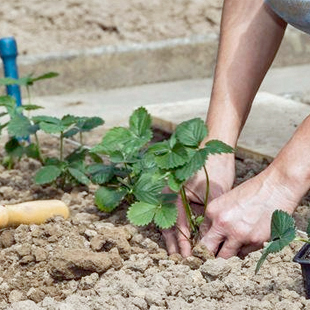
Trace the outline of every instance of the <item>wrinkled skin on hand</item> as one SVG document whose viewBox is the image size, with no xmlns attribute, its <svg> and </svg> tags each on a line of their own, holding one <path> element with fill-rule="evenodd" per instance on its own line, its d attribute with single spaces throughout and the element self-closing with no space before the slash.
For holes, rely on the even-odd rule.
<svg viewBox="0 0 310 310">
<path fill-rule="evenodd" d="M 206 164 L 206 168 L 208 172 L 210 189 L 208 202 L 214 199 L 229 191 L 232 187 L 235 175 L 235 165 L 234 154 L 222 154 L 220 155 L 213 155 L 209 157 Z M 186 216 L 182 202 L 180 197 L 178 197 L 177 205 L 178 209 L 178 216 L 176 226 L 170 229 L 161 231 L 165 240 L 167 248 L 169 254 L 175 253 L 179 253 L 184 257 L 191 256 L 191 245 L 189 239 L 190 233 Z M 203 214 L 204 210 L 203 202 L 204 202 L 206 191 L 206 178 L 204 170 L 202 168 L 194 177 L 187 182 L 186 187 L 186 193 L 193 209 L 196 214 Z"/>
</svg>

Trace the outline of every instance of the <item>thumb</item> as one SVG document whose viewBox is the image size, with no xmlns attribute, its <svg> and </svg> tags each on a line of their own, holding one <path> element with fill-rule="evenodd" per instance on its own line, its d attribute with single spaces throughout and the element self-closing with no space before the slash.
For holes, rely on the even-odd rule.
<svg viewBox="0 0 310 310">
<path fill-rule="evenodd" d="M 221 243 L 223 243 L 225 240 L 225 236 L 221 234 L 216 230 L 215 230 L 213 226 L 211 226 L 202 238 L 201 237 L 200 243 L 206 246 L 207 249 L 211 252 L 215 254 L 217 253 Z"/>
</svg>

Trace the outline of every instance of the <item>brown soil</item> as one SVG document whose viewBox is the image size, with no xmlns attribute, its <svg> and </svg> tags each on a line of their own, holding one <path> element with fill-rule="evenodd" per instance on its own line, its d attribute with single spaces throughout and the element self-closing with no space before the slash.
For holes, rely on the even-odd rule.
<svg viewBox="0 0 310 310">
<path fill-rule="evenodd" d="M 13 1 L 5 0 L 1 2 L 0 21 L 1 37 L 15 36 L 21 54 L 36 54 L 61 52 L 73 49 L 82 49 L 106 45 L 124 44 L 124 43 L 153 41 L 179 37 L 186 37 L 197 34 L 206 34 L 211 32 L 218 31 L 221 12 L 222 0 L 180 0 L 176 1 L 150 0 L 146 1 L 142 0 L 67 0 L 59 1 L 49 0 L 45 1 L 31 0 L 19 0 Z"/>
<path fill-rule="evenodd" d="M 168 256 L 159 231 L 153 226 L 137 228 L 128 223 L 125 216 L 126 206 L 111 214 L 99 213 L 94 205 L 93 196 L 95 188 L 78 188 L 69 193 L 50 187 L 42 187 L 33 184 L 32 179 L 36 169 L 40 166 L 35 160 L 24 159 L 12 170 L 8 171 L 0 166 L 0 202 L 6 204 L 38 199 L 60 199 L 67 203 L 71 211 L 70 219 L 55 218 L 42 225 L 22 225 L 16 228 L 3 229 L 0 234 L 0 309 L 50 309 L 150 309 L 154 310 L 169 309 L 284 309 L 309 309 L 310 302 L 305 299 L 299 265 L 292 263 L 292 258 L 301 245 L 296 243 L 276 255 L 271 255 L 258 274 L 254 274 L 255 265 L 260 256 L 260 252 L 254 252 L 243 260 L 236 257 L 227 260 L 219 259 L 210 259 L 205 262 L 197 256 L 184 260 L 178 255 Z M 236 183 L 240 183 L 261 171 L 267 164 L 248 160 L 237 160 L 237 174 Z M 45 153 L 56 148 L 55 141 L 45 141 Z M 307 207 L 300 207 L 296 214 L 300 217 L 309 216 Z"/>
</svg>

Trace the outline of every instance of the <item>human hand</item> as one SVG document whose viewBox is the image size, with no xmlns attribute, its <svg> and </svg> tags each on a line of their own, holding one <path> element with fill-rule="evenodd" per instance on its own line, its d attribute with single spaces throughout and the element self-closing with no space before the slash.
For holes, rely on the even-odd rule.
<svg viewBox="0 0 310 310">
<path fill-rule="evenodd" d="M 209 195 L 208 202 L 215 198 L 230 190 L 233 184 L 235 173 L 235 167 L 234 154 L 222 154 L 218 155 L 213 155 L 209 157 L 206 164 L 206 168 L 208 172 L 209 180 Z M 177 202 L 178 214 L 177 223 L 173 228 L 161 231 L 167 247 L 167 249 L 169 254 L 175 253 L 179 253 L 184 257 L 191 256 L 190 231 L 188 226 L 188 222 L 182 202 L 180 197 L 178 197 Z M 186 191 L 187 197 L 195 214 L 204 214 L 204 203 L 206 192 L 206 177 L 203 168 L 191 179 L 186 183 Z"/>
<path fill-rule="evenodd" d="M 201 232 L 202 236 L 201 243 L 205 246 L 218 257 L 227 258 L 237 255 L 244 257 L 249 253 L 262 247 L 264 242 L 268 240 L 270 236 L 270 225 L 272 213 L 277 209 L 281 209 L 292 214 L 299 200 L 296 196 L 278 176 L 277 172 L 269 166 L 265 171 L 214 200 L 208 206 L 204 222 L 201 226 Z"/>
</svg>

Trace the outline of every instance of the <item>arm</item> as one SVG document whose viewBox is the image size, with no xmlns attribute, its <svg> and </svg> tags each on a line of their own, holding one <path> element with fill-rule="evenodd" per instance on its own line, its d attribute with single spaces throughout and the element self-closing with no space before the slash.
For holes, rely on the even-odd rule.
<svg viewBox="0 0 310 310">
<path fill-rule="evenodd" d="M 274 14 L 264 2 L 263 0 L 242 1 L 238 0 L 225 0 L 223 9 L 220 40 L 218 56 L 213 88 L 211 97 L 210 106 L 207 117 L 207 123 L 209 130 L 209 138 L 217 138 L 233 146 L 235 146 L 250 109 L 252 102 L 261 83 L 275 56 L 283 37 L 286 26 L 285 22 Z"/>
<path fill-rule="evenodd" d="M 280 44 L 285 30 L 286 24 L 267 8 L 262 0 L 226 0 L 223 9 L 219 50 L 214 82 L 207 122 L 209 133 L 207 139 L 219 139 L 235 147 L 239 135 L 250 109 L 252 101 L 267 70 L 272 62 Z M 207 168 L 210 180 L 210 191 L 209 200 L 216 198 L 231 189 L 234 179 L 234 158 L 233 154 L 210 156 L 207 162 Z M 177 223 L 178 230 L 169 230 L 163 232 L 169 254 L 179 252 L 184 256 L 191 255 L 191 247 L 187 238 L 190 234 L 183 208 L 179 201 L 178 206 L 179 213 Z M 192 203 L 200 204 L 205 194 L 205 177 L 203 172 L 199 172 L 186 186 L 189 190 L 188 197 Z M 200 196 L 200 201 L 196 199 Z"/>
<path fill-rule="evenodd" d="M 270 166 L 257 176 L 214 200 L 209 204 L 206 216 L 207 218 L 202 228 L 202 242 L 210 250 L 220 257 L 227 258 L 238 254 L 245 255 L 254 250 L 260 248 L 270 235 L 270 220 L 274 209 L 280 209 L 292 213 L 302 197 L 310 187 L 310 117 L 307 117 L 291 139 L 283 148 Z M 242 1 L 226 0 L 224 5 L 222 27 L 222 32 L 214 85 L 207 121 L 210 131 L 210 138 L 217 138 L 235 146 L 241 130 L 248 114 L 253 99 L 265 74 L 271 63 L 282 39 L 286 24 L 278 17 L 261 1 Z"/>
<path fill-rule="evenodd" d="M 308 116 L 299 127 L 291 139 L 283 148 L 272 163 L 261 173 L 225 194 L 214 200 L 208 205 L 207 216 L 208 220 L 204 224 L 204 235 L 201 241 L 211 251 L 215 253 L 217 252 L 221 243 L 223 243 L 222 247 L 218 254 L 219 257 L 228 258 L 235 255 L 239 255 L 243 256 L 263 246 L 263 242 L 267 241 L 270 236 L 270 222 L 273 211 L 277 209 L 281 209 L 291 214 L 297 206 L 300 200 L 310 187 L 310 116 Z"/>
</svg>

